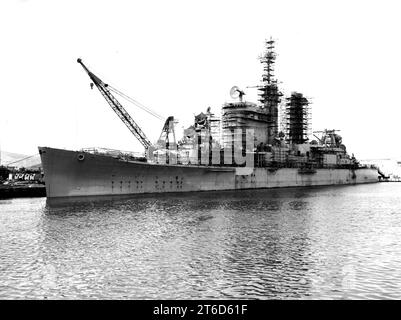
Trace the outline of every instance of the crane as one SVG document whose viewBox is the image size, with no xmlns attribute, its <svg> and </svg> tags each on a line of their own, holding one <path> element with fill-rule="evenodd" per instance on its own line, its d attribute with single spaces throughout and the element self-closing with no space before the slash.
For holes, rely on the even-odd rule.
<svg viewBox="0 0 401 320">
<path fill-rule="evenodd" d="M 114 89 L 112 90 L 118 93 L 119 92 L 104 82 L 87 68 L 82 61 L 82 59 L 78 58 L 77 61 L 82 66 L 89 76 L 93 83 L 91 86 L 95 85 L 103 96 L 110 106 L 118 116 L 124 123 L 128 128 L 144 147 L 146 153 L 150 156 L 152 156 L 152 152 L 150 152 L 151 147 L 153 147 L 152 144 L 145 134 L 120 103 L 112 94 L 109 89 Z M 156 114 L 155 115 L 157 117 L 161 117 Z"/>
</svg>

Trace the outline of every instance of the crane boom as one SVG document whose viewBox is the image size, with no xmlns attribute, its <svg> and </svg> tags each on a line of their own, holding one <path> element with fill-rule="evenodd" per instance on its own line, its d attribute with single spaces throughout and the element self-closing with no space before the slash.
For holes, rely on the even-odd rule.
<svg viewBox="0 0 401 320">
<path fill-rule="evenodd" d="M 105 99 L 113 110 L 124 123 L 128 128 L 145 148 L 147 151 L 152 145 L 152 144 L 145 134 L 120 103 L 111 93 L 108 89 L 108 85 L 106 84 L 86 67 L 80 58 L 76 60 L 82 66 Z"/>
</svg>

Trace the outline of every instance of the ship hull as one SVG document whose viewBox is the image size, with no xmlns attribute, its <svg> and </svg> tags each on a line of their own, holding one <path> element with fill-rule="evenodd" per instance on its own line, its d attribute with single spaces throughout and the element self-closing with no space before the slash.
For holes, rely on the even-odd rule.
<svg viewBox="0 0 401 320">
<path fill-rule="evenodd" d="M 207 166 L 154 164 L 136 161 L 127 161 L 103 155 L 43 147 L 39 147 L 44 173 L 46 188 L 46 194 L 48 198 L 85 196 L 118 195 L 150 193 L 205 191 L 292 187 L 370 183 L 378 182 L 378 175 L 377 170 L 372 168 L 346 169 L 320 168 L 310 172 L 302 172 L 297 168 L 248 168 Z"/>
</svg>

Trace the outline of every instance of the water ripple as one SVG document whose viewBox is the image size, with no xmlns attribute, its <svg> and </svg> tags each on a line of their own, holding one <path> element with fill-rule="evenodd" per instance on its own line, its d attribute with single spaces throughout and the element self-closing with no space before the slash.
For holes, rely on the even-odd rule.
<svg viewBox="0 0 401 320">
<path fill-rule="evenodd" d="M 180 195 L 144 196 L 49 202 L 42 198 L 28 199 L 0 200 L 0 298 L 11 299 L 133 299 L 172 299 L 176 298 L 203 299 L 320 299 L 401 299 L 401 238 L 401 184 L 388 183 L 356 186 L 266 190 L 235 192 L 193 193 Z"/>
</svg>

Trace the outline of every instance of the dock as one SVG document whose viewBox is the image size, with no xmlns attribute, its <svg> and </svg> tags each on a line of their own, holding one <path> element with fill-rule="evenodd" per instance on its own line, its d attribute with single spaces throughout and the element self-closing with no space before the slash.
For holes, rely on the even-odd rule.
<svg viewBox="0 0 401 320">
<path fill-rule="evenodd" d="M 46 192 L 45 185 L 43 184 L 34 184 L 12 185 L 1 185 L 0 183 L 0 199 L 18 198 L 23 197 L 44 197 L 46 196 Z"/>
</svg>

